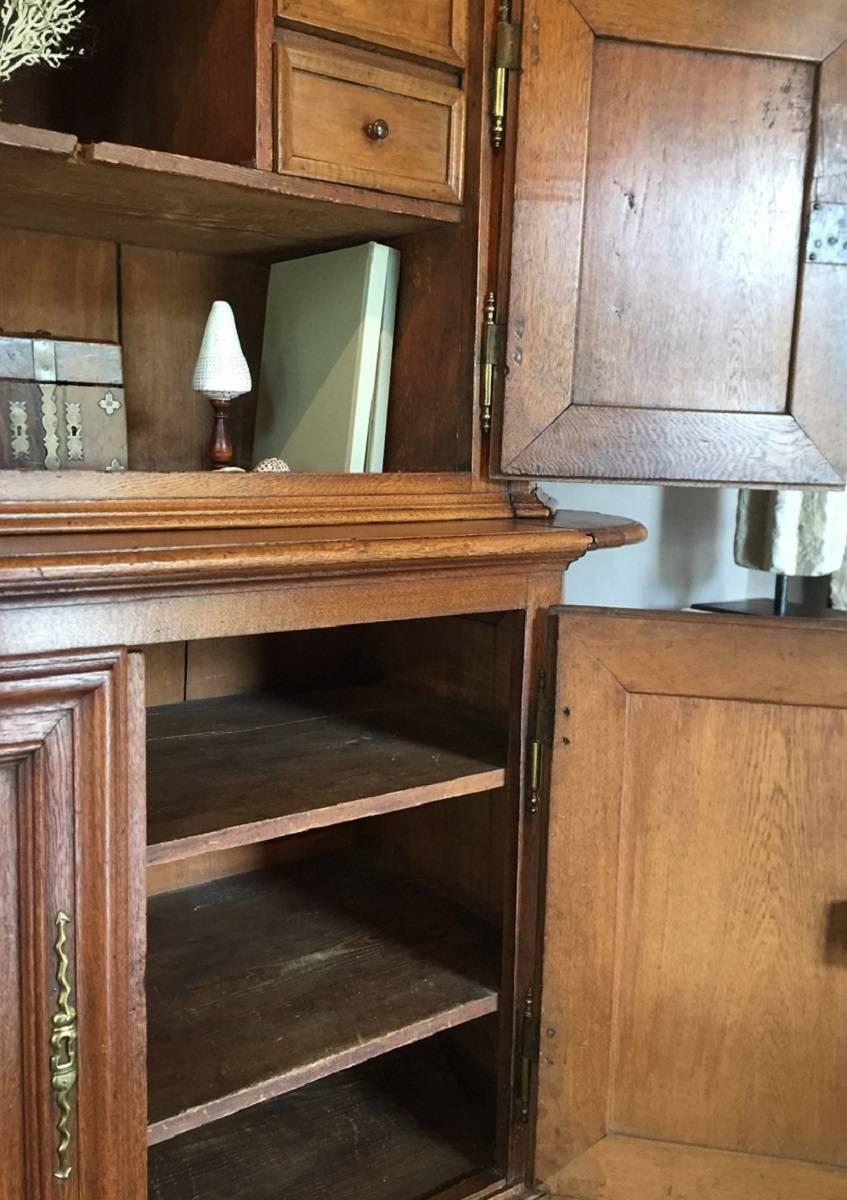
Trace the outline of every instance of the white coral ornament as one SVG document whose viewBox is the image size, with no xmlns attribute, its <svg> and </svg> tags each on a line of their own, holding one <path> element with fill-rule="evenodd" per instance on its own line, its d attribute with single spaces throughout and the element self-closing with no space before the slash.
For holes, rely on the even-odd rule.
<svg viewBox="0 0 847 1200">
<path fill-rule="evenodd" d="M 20 68 L 40 64 L 55 68 L 69 58 L 72 51 L 62 42 L 82 21 L 83 11 L 81 0 L 4 0 L 0 9 L 0 83 L 7 81 Z"/>
</svg>

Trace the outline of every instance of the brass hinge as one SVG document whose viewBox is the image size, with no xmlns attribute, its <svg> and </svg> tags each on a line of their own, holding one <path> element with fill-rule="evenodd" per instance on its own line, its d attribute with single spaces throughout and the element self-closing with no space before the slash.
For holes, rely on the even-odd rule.
<svg viewBox="0 0 847 1200">
<path fill-rule="evenodd" d="M 487 298 L 485 308 L 482 341 L 482 390 L 480 412 L 480 425 L 483 433 L 489 433 L 491 429 L 495 379 L 496 370 L 505 364 L 505 326 L 496 324 L 496 299 L 494 293 L 490 293 Z"/>
<path fill-rule="evenodd" d="M 534 729 L 533 736 L 529 744 L 529 785 L 528 808 L 530 815 L 536 815 L 540 809 L 543 766 L 543 747 L 551 742 L 548 728 L 550 719 L 550 709 L 547 693 L 547 679 L 545 669 L 540 669 L 536 689 L 536 699 Z"/>
<path fill-rule="evenodd" d="M 534 990 L 530 987 L 526 993 L 521 1015 L 520 1050 L 520 1058 L 518 1074 L 517 1116 L 520 1123 L 525 1124 L 529 1121 L 531 1106 L 533 1073 L 539 1057 L 540 1035 L 540 1027 Z"/>
<path fill-rule="evenodd" d="M 498 11 L 491 109 L 491 128 L 492 143 L 495 150 L 499 150 L 503 144 L 505 132 L 508 72 L 520 70 L 521 60 L 521 27 L 511 22 L 511 0 L 501 0 Z"/>
</svg>

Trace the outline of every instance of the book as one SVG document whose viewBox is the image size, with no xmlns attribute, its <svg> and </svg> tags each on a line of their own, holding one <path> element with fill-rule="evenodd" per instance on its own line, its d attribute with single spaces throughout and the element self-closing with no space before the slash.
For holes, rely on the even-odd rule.
<svg viewBox="0 0 847 1200">
<path fill-rule="evenodd" d="M 272 265 L 269 282 L 253 458 L 280 457 L 295 471 L 336 472 L 381 471 L 383 463 L 400 255 L 396 250 L 374 243 Z"/>
</svg>

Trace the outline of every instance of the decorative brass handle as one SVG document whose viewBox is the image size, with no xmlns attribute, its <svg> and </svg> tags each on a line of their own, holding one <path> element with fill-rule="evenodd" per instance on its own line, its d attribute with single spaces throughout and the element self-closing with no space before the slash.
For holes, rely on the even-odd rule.
<svg viewBox="0 0 847 1200">
<path fill-rule="evenodd" d="M 55 1179 L 66 1180 L 71 1176 L 72 1170 L 69 1154 L 72 1136 L 70 1095 L 77 1082 L 77 1061 L 76 1046 L 78 1034 L 76 1011 L 72 1003 L 72 988 L 68 975 L 70 963 L 66 950 L 67 928 L 72 920 L 61 910 L 56 916 L 57 936 L 55 947 L 57 960 L 56 977 L 58 987 L 57 1010 L 52 1019 L 52 1033 L 50 1039 L 50 1062 L 51 1084 L 59 1111 L 57 1130 L 59 1137 L 57 1149 L 58 1167 L 54 1172 Z"/>
<path fill-rule="evenodd" d="M 371 122 L 365 126 L 365 131 L 369 139 L 376 141 L 383 141 L 387 139 L 390 133 L 390 129 L 388 123 L 384 120 L 378 119 Z"/>
</svg>

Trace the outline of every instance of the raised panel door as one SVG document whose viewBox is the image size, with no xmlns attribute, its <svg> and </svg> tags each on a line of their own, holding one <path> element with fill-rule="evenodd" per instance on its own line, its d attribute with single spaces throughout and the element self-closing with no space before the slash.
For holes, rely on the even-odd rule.
<svg viewBox="0 0 847 1200">
<path fill-rule="evenodd" d="M 507 348 L 499 464 L 503 474 L 590 479 L 838 486 L 847 479 L 847 353 L 843 336 L 847 293 L 847 9 L 841 0 L 820 0 L 802 8 L 763 1 L 738 6 L 725 0 L 669 0 L 648 6 L 621 0 L 525 0 L 521 73 L 514 80 L 516 108 L 514 197 L 503 267 Z"/>
<path fill-rule="evenodd" d="M 0 1196 L 7 1200 L 142 1200 L 145 1190 L 145 1113 L 142 979 L 143 867 L 143 745 L 136 746 L 143 729 L 141 661 L 120 652 L 108 651 L 0 661 L 0 1105 Z"/>
<path fill-rule="evenodd" d="M 572 1200 L 662 1200 L 674 1196 L 711 1200 L 840 1200 L 847 1198 L 847 1024 L 847 820 L 842 796 L 847 769 L 847 624 L 563 609 L 558 619 L 558 673 L 553 744 L 539 1074 L 537 1175 L 554 1194 Z"/>
</svg>

